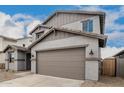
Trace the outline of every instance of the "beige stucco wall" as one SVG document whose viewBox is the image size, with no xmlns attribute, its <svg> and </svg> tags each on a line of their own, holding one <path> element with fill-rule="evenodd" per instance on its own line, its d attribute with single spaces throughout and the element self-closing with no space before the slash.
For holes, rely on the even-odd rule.
<svg viewBox="0 0 124 93">
<path fill-rule="evenodd" d="M 74 36 L 76 37 L 65 38 L 67 39 L 62 39 L 51 41 L 50 41 L 39 43 L 36 45 L 31 49 L 31 53 L 34 57 L 32 58 L 31 65 L 31 72 L 37 73 L 36 72 L 36 51 L 41 50 L 52 48 L 58 48 L 63 47 L 76 46 L 88 44 L 88 47 L 86 47 L 86 58 L 97 58 L 101 57 L 99 55 L 100 50 L 99 52 L 98 39 L 86 37 L 84 36 Z M 90 74 L 92 80 L 98 80 L 98 71 L 95 70 L 99 67 L 96 65 L 98 62 L 99 61 L 94 61 L 96 62 L 92 61 L 95 63 L 91 63 L 95 65 L 90 68 L 91 69 L 86 69 L 86 74 L 88 74 L 90 73 L 91 75 Z M 94 55 L 93 56 L 89 55 L 91 48 L 92 50 L 94 53 Z M 96 72 L 94 73 L 96 74 L 92 73 L 92 75 L 90 72 Z M 87 68 L 89 64 L 90 67 L 90 63 L 86 66 Z M 90 79 L 88 78 L 86 77 L 86 79 Z M 88 75 L 86 75 L 88 76 L 90 75 Z"/>
<path fill-rule="evenodd" d="M 95 17 L 90 17 L 77 21 L 64 25 L 62 27 L 75 30 L 82 30 L 83 27 L 81 21 L 85 21 L 85 20 L 89 19 L 93 20 L 93 32 L 91 33 L 95 33 L 100 34 L 100 27 L 99 16 L 93 16 Z"/>
</svg>

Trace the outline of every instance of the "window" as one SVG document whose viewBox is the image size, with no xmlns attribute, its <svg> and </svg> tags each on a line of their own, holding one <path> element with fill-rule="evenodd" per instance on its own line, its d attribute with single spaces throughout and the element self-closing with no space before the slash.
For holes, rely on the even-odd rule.
<svg viewBox="0 0 124 93">
<path fill-rule="evenodd" d="M 36 39 L 40 38 L 40 37 L 43 33 L 45 31 L 40 32 L 36 33 Z"/>
<path fill-rule="evenodd" d="M 25 44 L 23 44 L 23 47 L 25 47 Z"/>
<path fill-rule="evenodd" d="M 40 36 L 40 34 L 37 34 L 37 40 Z"/>
<path fill-rule="evenodd" d="M 93 30 L 93 20 L 85 20 L 87 21 L 82 21 L 82 30 L 88 32 L 92 32 Z"/>
<path fill-rule="evenodd" d="M 10 52 L 8 53 L 9 57 L 9 62 L 13 62 L 14 60 L 14 52 Z"/>
</svg>

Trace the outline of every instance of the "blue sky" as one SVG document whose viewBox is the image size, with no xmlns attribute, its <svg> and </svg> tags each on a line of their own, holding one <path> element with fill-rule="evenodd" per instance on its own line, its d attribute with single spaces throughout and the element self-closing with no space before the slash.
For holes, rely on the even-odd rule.
<svg viewBox="0 0 124 93">
<path fill-rule="evenodd" d="M 124 6 L 118 6 L 114 5 L 108 6 L 104 5 L 100 6 L 91 6 L 75 5 L 77 6 L 71 5 L 73 6 L 63 5 L 43 5 L 39 6 L 37 5 L 31 6 L 33 5 L 27 6 L 22 5 L 20 6 L 2 6 L 1 4 L 0 9 L 0 34 L 5 35 L 12 37 L 19 37 L 24 36 L 24 35 L 29 33 L 33 27 L 40 23 L 52 13 L 57 10 L 77 10 L 102 11 L 106 12 L 106 17 L 105 34 L 109 36 L 108 37 L 107 46 L 110 47 L 123 48 L 124 46 Z M 4 29 L 4 33 L 3 31 Z"/>
</svg>

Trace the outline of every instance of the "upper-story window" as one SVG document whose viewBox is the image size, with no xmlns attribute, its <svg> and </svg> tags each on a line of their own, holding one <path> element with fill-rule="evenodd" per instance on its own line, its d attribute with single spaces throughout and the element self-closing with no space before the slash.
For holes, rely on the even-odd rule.
<svg viewBox="0 0 124 93">
<path fill-rule="evenodd" d="M 23 44 L 23 47 L 25 47 L 25 44 Z"/>
<path fill-rule="evenodd" d="M 44 31 L 42 31 L 37 33 L 36 34 L 36 39 L 40 38 Z"/>
<path fill-rule="evenodd" d="M 82 30 L 86 32 L 93 32 L 93 20 L 85 20 L 87 21 L 82 21 Z"/>
</svg>

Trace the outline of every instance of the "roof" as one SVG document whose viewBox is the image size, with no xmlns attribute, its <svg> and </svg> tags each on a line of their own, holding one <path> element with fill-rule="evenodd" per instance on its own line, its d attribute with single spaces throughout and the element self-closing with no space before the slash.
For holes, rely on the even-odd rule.
<svg viewBox="0 0 124 93">
<path fill-rule="evenodd" d="M 31 44 L 28 48 L 29 50 L 31 48 L 38 43 L 44 38 L 52 32 L 55 31 L 61 31 L 75 34 L 89 37 L 94 38 L 100 39 L 104 41 L 103 44 L 103 48 L 105 46 L 107 38 L 107 36 L 93 33 L 87 32 L 83 32 L 78 30 L 78 31 L 66 29 L 64 28 L 51 28 L 50 30 L 43 35 L 37 40 Z"/>
<path fill-rule="evenodd" d="M 23 51 L 27 51 L 27 49 L 26 48 L 14 45 L 9 45 L 2 51 L 5 52 L 10 48 L 12 48 Z"/>
<path fill-rule="evenodd" d="M 29 38 L 33 38 L 31 36 L 29 37 L 18 38 L 17 40 L 28 39 Z"/>
<path fill-rule="evenodd" d="M 105 12 L 97 11 L 88 11 L 74 10 L 67 10 L 69 11 L 66 10 L 62 11 L 64 10 L 60 10 L 55 12 L 47 18 L 42 24 L 45 25 L 45 23 L 46 23 L 57 14 L 60 13 L 69 13 L 73 14 L 71 13 L 76 14 L 74 13 L 79 14 L 83 14 L 92 15 L 96 15 L 100 16 L 100 23 L 101 27 L 100 25 L 101 29 L 101 34 L 105 33 L 104 32 L 105 20 Z"/>
<path fill-rule="evenodd" d="M 106 58 L 102 59 L 105 60 L 115 59 L 115 57 L 108 57 Z"/>
<path fill-rule="evenodd" d="M 121 51 L 114 55 L 113 57 L 114 57 L 124 54 L 124 50 L 121 50 Z"/>
<path fill-rule="evenodd" d="M 4 36 L 0 35 L 0 37 L 8 40 L 17 41 L 16 39 Z"/>
<path fill-rule="evenodd" d="M 31 31 L 29 34 L 31 34 L 39 27 L 47 28 L 50 29 L 52 27 L 44 25 L 40 24 L 39 24 L 32 30 Z"/>
</svg>

